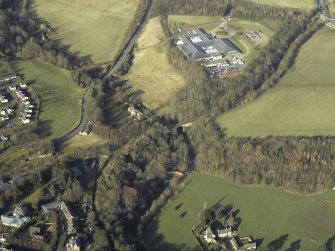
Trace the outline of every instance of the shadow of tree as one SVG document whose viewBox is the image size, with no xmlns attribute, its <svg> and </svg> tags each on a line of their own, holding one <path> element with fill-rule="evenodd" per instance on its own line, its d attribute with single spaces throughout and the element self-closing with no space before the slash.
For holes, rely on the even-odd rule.
<svg viewBox="0 0 335 251">
<path fill-rule="evenodd" d="M 298 240 L 297 240 L 291 243 L 290 246 L 286 251 L 295 251 L 299 250 L 301 246 L 300 247 L 301 243 L 301 239 L 300 239 Z"/>
<path fill-rule="evenodd" d="M 276 239 L 272 241 L 267 245 L 267 249 L 265 250 L 272 251 L 279 251 L 284 245 L 288 238 L 288 234 L 283 234 L 285 235 L 282 235 Z"/>
</svg>

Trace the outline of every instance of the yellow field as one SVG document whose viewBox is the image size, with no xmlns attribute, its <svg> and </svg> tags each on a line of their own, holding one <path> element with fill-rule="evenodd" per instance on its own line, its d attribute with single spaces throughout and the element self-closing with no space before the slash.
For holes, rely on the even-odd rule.
<svg viewBox="0 0 335 251">
<path fill-rule="evenodd" d="M 171 96 L 175 94 L 178 89 L 184 85 L 184 80 L 180 74 L 169 64 L 165 44 L 165 37 L 159 18 L 154 18 L 150 19 L 144 31 L 138 41 L 138 48 L 135 52 L 135 56 L 133 65 L 130 71 L 124 78 L 129 81 L 129 85 L 132 86 L 134 92 L 138 93 L 143 101 L 144 105 L 154 110 L 159 110 L 162 112 L 168 112 L 168 101 Z"/>
</svg>

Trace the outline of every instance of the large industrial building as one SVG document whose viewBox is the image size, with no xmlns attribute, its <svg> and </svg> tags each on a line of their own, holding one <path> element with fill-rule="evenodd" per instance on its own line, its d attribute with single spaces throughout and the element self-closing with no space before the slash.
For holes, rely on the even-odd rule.
<svg viewBox="0 0 335 251">
<path fill-rule="evenodd" d="M 184 53 L 189 59 L 193 61 L 210 60 L 214 60 L 223 58 L 226 56 L 238 53 L 240 52 L 238 48 L 226 38 L 214 38 L 212 35 L 208 34 L 200 28 L 193 28 L 192 31 L 183 31 L 179 33 L 179 38 L 176 42 L 176 44 Z"/>
</svg>

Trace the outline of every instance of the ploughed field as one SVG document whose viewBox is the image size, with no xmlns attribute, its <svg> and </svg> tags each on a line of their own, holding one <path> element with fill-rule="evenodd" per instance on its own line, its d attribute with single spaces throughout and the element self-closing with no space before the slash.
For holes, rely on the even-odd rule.
<svg viewBox="0 0 335 251">
<path fill-rule="evenodd" d="M 220 116 L 218 120 L 221 126 L 226 129 L 228 136 L 241 136 L 264 137 L 270 135 L 304 135 L 308 136 L 321 135 L 335 135 L 335 117 L 333 116 L 335 103 L 335 73 L 334 69 L 335 59 L 332 54 L 335 50 L 335 31 L 325 28 L 319 31 L 309 40 L 303 45 L 295 62 L 291 69 L 279 81 L 275 87 L 267 91 L 255 100 L 242 105 Z"/>
<path fill-rule="evenodd" d="M 250 0 L 252 1 L 259 4 L 271 5 L 275 6 L 284 7 L 296 8 L 305 9 L 307 10 L 312 9 L 316 7 L 316 1 L 312 0 Z"/>
<path fill-rule="evenodd" d="M 166 46 L 166 40 L 159 18 L 151 18 L 138 40 L 134 55 L 133 64 L 128 74 L 124 78 L 132 88 L 133 94 L 143 100 L 144 105 L 153 110 L 157 110 L 164 113 L 170 111 L 169 99 L 176 93 L 178 89 L 184 85 L 184 79 L 173 66 L 169 63 Z"/>
<path fill-rule="evenodd" d="M 242 187 L 236 186 L 221 176 L 214 176 L 197 173 L 191 173 L 178 188 L 179 193 L 171 200 L 156 219 L 148 228 L 146 240 L 154 250 L 174 251 L 201 250 L 191 233 L 192 228 L 200 223 L 198 219 L 198 213 L 205 207 L 210 208 L 218 204 L 223 206 L 228 205 L 233 206 L 232 211 L 239 210 L 236 216 L 242 220 L 238 232 L 242 236 L 251 236 L 255 239 L 261 240 L 261 247 L 265 249 L 271 241 L 280 250 L 286 250 L 294 242 L 300 243 L 300 250 L 309 251 L 318 250 L 330 238 L 334 235 L 335 213 L 335 191 L 331 191 L 318 195 L 304 196 L 294 195 L 276 189 L 256 187 Z"/>
<path fill-rule="evenodd" d="M 120 46 L 125 34 L 137 8 L 139 0 L 125 0 L 123 1 L 115 0 L 36 0 L 35 5 L 38 16 L 46 20 L 57 32 L 51 36 L 61 39 L 63 44 L 70 44 L 72 52 L 79 52 L 81 56 L 91 56 L 95 62 L 104 62 L 112 59 Z"/>
<path fill-rule="evenodd" d="M 51 139 L 54 139 L 62 136 L 74 129 L 79 123 L 81 115 L 81 100 L 83 92 L 72 79 L 70 72 L 56 67 L 49 64 L 30 61 L 15 61 L 13 64 L 18 71 L 23 74 L 26 81 L 33 81 L 33 87 L 41 99 L 41 105 L 39 113 L 39 131 L 42 137 L 47 137 Z"/>
</svg>

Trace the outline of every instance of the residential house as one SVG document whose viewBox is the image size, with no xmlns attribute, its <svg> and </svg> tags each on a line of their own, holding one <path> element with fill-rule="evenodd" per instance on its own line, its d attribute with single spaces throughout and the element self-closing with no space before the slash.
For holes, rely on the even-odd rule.
<svg viewBox="0 0 335 251">
<path fill-rule="evenodd" d="M 27 212 L 27 207 L 25 206 L 16 206 L 13 211 L 13 216 L 25 216 Z"/>
<path fill-rule="evenodd" d="M 228 238 L 232 237 L 232 231 L 231 227 L 227 228 L 226 228 L 222 230 L 217 230 L 217 236 L 220 238 L 225 238 L 230 237 Z"/>
<path fill-rule="evenodd" d="M 26 88 L 27 86 L 27 84 L 25 83 L 21 83 L 18 85 L 22 88 Z"/>
<path fill-rule="evenodd" d="M 66 244 L 66 250 L 69 251 L 80 251 L 80 244 L 78 240 L 76 239 L 78 238 L 70 237 L 72 238 L 68 240 L 70 241 Z"/>
<path fill-rule="evenodd" d="M 3 103 L 7 103 L 10 101 L 8 99 L 3 96 L 0 96 L 0 102 Z"/>
<path fill-rule="evenodd" d="M 1 215 L 1 221 L 3 225 L 11 227 L 19 228 L 25 223 L 28 221 L 29 221 L 30 217 L 24 216 L 11 216 Z"/>
<path fill-rule="evenodd" d="M 203 230 L 202 236 L 206 241 L 208 243 L 214 243 L 216 242 L 215 238 L 215 234 L 214 236 L 212 229 L 211 231 L 210 225 L 204 232 Z"/>
<path fill-rule="evenodd" d="M 28 118 L 22 118 L 22 123 L 24 124 L 26 124 L 30 123 L 30 119 Z"/>
<path fill-rule="evenodd" d="M 32 226 L 29 229 L 29 234 L 32 240 L 35 241 L 44 241 L 44 237 L 41 233 L 41 228 Z"/>
<path fill-rule="evenodd" d="M 251 251 L 255 250 L 257 249 L 257 245 L 256 242 L 252 242 L 250 243 L 244 244 L 243 248 L 245 248 L 242 250 Z"/>
</svg>

